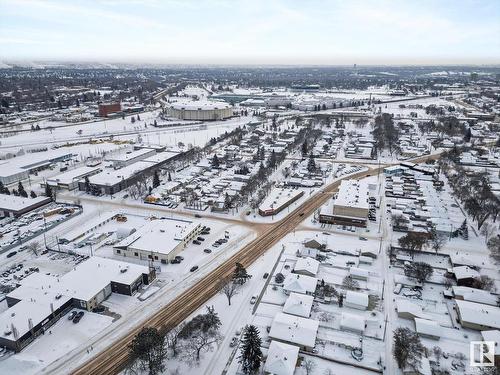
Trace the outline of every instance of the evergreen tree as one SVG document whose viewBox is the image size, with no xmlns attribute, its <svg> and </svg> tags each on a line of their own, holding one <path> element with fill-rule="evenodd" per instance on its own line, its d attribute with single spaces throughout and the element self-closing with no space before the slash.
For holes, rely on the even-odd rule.
<svg viewBox="0 0 500 375">
<path fill-rule="evenodd" d="M 243 338 L 241 344 L 241 354 L 238 359 L 242 366 L 242 370 L 244 374 L 252 374 L 256 373 L 259 369 L 262 361 L 262 352 L 260 348 L 262 343 L 257 327 L 253 325 L 247 325 L 244 330 Z"/>
<path fill-rule="evenodd" d="M 247 280 L 248 279 L 252 276 L 248 274 L 244 266 L 240 263 L 236 263 L 236 267 L 233 274 L 233 278 L 234 282 L 240 284 L 244 284 Z"/>
<path fill-rule="evenodd" d="M 314 158 L 312 152 L 309 157 L 307 168 L 310 173 L 312 173 L 316 171 L 316 166 Z"/>
<path fill-rule="evenodd" d="M 154 172 L 153 181 L 153 188 L 155 188 L 159 186 L 160 185 L 160 181 L 159 176 L 157 171 Z"/>
<path fill-rule="evenodd" d="M 48 183 L 46 183 L 45 186 L 45 196 L 48 197 L 53 197 L 53 194 L 52 189 Z"/>
<path fill-rule="evenodd" d="M 159 333 L 156 328 L 149 327 L 145 327 L 134 338 L 129 348 L 131 358 L 139 361 L 141 368 L 148 371 L 149 375 L 153 375 L 160 374 L 165 368 L 164 362 L 166 358 L 167 354 L 166 348 L 164 344 L 165 336 Z"/>
<path fill-rule="evenodd" d="M 417 333 L 412 331 L 408 328 L 399 327 L 394 332 L 393 354 L 400 369 L 410 366 L 417 370 L 420 366 L 420 362 L 424 351 L 424 348 Z"/>
<path fill-rule="evenodd" d="M 0 194 L 4 194 L 5 188 L 4 184 L 0 181 Z"/>
<path fill-rule="evenodd" d="M 36 198 L 37 196 L 37 194 L 33 191 L 30 192 L 30 197 L 32 198 Z"/>
<path fill-rule="evenodd" d="M 464 137 L 464 142 L 470 142 L 472 136 L 471 129 L 470 127 L 469 127 L 466 132 L 465 136 Z"/>
<path fill-rule="evenodd" d="M 269 162 L 269 167 L 274 169 L 276 166 L 276 154 L 274 150 L 272 150 L 272 151 Z"/>
<path fill-rule="evenodd" d="M 90 192 L 91 188 L 90 182 L 88 176 L 85 176 L 84 182 L 85 186 L 85 190 L 88 194 Z"/>
<path fill-rule="evenodd" d="M 213 156 L 212 163 L 212 167 L 215 168 L 219 168 L 220 164 L 219 160 L 216 154 Z"/>
<path fill-rule="evenodd" d="M 19 181 L 18 186 L 18 191 L 20 196 L 25 197 L 27 198 L 28 196 L 27 192 L 25 190 L 23 185 L 21 181 Z"/>
</svg>

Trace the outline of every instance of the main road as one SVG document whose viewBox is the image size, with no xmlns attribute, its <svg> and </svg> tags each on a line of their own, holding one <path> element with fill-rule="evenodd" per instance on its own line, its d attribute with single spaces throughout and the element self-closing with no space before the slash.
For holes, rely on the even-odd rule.
<svg viewBox="0 0 500 375">
<path fill-rule="evenodd" d="M 332 193 L 336 192 L 342 180 L 355 178 L 359 179 L 379 174 L 384 167 L 379 167 L 347 176 L 332 183 L 324 189 L 303 203 L 284 219 L 277 223 L 271 224 L 256 238 L 188 289 L 182 293 L 168 305 L 158 311 L 152 311 L 150 316 L 145 319 L 123 335 L 105 349 L 71 372 L 76 375 L 90 375 L 117 374 L 127 365 L 129 358 L 128 347 L 136 334 L 145 326 L 157 328 L 163 333 L 178 325 L 218 292 L 218 281 L 230 277 L 233 271 L 236 262 L 242 263 L 245 267 L 249 266 L 287 234 L 291 232 L 306 218 L 312 214 L 332 197 Z M 439 155 L 429 155 L 411 160 L 415 162 L 421 162 L 439 157 Z"/>
</svg>

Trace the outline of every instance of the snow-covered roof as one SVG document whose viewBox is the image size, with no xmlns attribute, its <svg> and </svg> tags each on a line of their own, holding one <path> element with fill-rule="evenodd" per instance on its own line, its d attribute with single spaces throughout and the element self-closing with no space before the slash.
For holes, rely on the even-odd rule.
<svg viewBox="0 0 500 375">
<path fill-rule="evenodd" d="M 354 267 L 350 267 L 349 270 L 349 274 L 354 278 L 367 279 L 369 275 L 369 271 L 365 269 Z"/>
<path fill-rule="evenodd" d="M 116 155 L 113 155 L 106 157 L 107 162 L 108 161 L 119 162 L 124 162 L 140 158 L 144 158 L 154 153 L 155 151 L 151 149 L 139 149 L 128 153 Z"/>
<path fill-rule="evenodd" d="M 26 198 L 19 196 L 0 194 L 0 210 L 19 211 L 25 209 L 34 205 L 40 204 L 45 201 L 48 203 L 51 199 L 47 197 L 43 196 L 38 196 L 34 198 Z"/>
<path fill-rule="evenodd" d="M 366 294 L 359 292 L 351 291 L 347 291 L 346 293 L 345 302 L 351 304 L 360 305 L 358 306 L 368 307 L 369 300 L 369 296 Z"/>
<path fill-rule="evenodd" d="M 416 318 L 415 317 L 415 322 L 416 332 L 423 335 L 430 336 L 435 336 L 440 337 L 442 333 L 442 329 L 440 325 L 435 321 L 426 319 Z"/>
<path fill-rule="evenodd" d="M 151 162 L 140 161 L 116 170 L 108 168 L 97 174 L 89 177 L 89 181 L 91 184 L 104 185 L 115 185 L 151 167 Z"/>
<path fill-rule="evenodd" d="M 481 325 L 487 327 L 498 329 L 500 329 L 500 308 L 498 307 L 481 304 L 472 302 L 459 300 L 455 300 L 458 309 L 460 313 L 461 320 L 464 322 Z"/>
<path fill-rule="evenodd" d="M 340 326 L 345 329 L 354 331 L 360 333 L 364 331 L 365 327 L 365 318 L 359 315 L 351 314 L 343 312 L 341 316 Z"/>
<path fill-rule="evenodd" d="M 500 345 L 500 330 L 496 330 L 480 331 L 484 341 L 494 341 L 497 348 L 496 347 L 495 352 L 498 352 Z"/>
<path fill-rule="evenodd" d="M 497 297 L 488 291 L 479 289 L 462 286 L 452 286 L 453 293 L 455 297 L 461 297 L 463 300 L 491 305 L 493 306 L 497 306 Z"/>
<path fill-rule="evenodd" d="M 316 289 L 317 283 L 318 280 L 316 278 L 304 275 L 290 273 L 284 280 L 284 290 L 291 292 L 295 292 L 305 294 L 309 293 L 313 293 Z"/>
<path fill-rule="evenodd" d="M 407 315 L 410 317 L 425 319 L 429 319 L 429 317 L 422 311 L 422 307 L 406 299 L 401 298 L 396 300 L 396 309 L 398 313 L 398 315 Z"/>
<path fill-rule="evenodd" d="M 133 233 L 115 245 L 116 248 L 127 248 L 149 252 L 154 252 L 167 255 L 175 249 L 179 243 L 184 241 L 200 224 L 189 220 L 171 219 L 161 219 L 148 222 Z"/>
<path fill-rule="evenodd" d="M 460 266 L 458 267 L 454 267 L 453 266 L 452 271 L 455 276 L 457 280 L 472 278 L 476 278 L 480 276 L 480 274 L 474 269 L 470 267 L 466 266 Z"/>
<path fill-rule="evenodd" d="M 368 187 L 367 183 L 363 181 L 351 180 L 343 180 L 340 185 L 336 200 L 335 201 L 335 206 L 341 206 L 353 208 L 359 208 L 368 209 Z"/>
<path fill-rule="evenodd" d="M 302 294 L 296 293 L 290 293 L 290 295 L 287 299 L 283 308 L 283 312 L 290 314 L 304 317 L 309 318 L 314 299 L 314 297 L 309 295 Z"/>
<path fill-rule="evenodd" d="M 50 185 L 65 184 L 69 184 L 83 178 L 88 175 L 98 171 L 102 168 L 96 167 L 92 167 L 82 166 L 57 175 L 53 177 L 47 179 L 47 183 Z"/>
<path fill-rule="evenodd" d="M 231 105 L 225 102 L 221 101 L 197 100 L 199 101 L 185 100 L 179 100 L 168 105 L 172 108 L 180 110 L 184 109 L 185 110 L 205 110 L 222 109 L 226 109 L 231 108 Z"/>
<path fill-rule="evenodd" d="M 312 258 L 308 257 L 303 257 L 305 258 L 299 258 L 296 263 L 294 267 L 293 271 L 297 273 L 303 273 L 305 272 L 314 275 L 318 274 L 317 273 L 319 268 L 320 262 Z"/>
<path fill-rule="evenodd" d="M 279 208 L 286 204 L 286 203 L 295 199 L 299 196 L 303 195 L 303 191 L 294 189 L 284 189 L 280 188 L 278 189 L 274 189 L 264 200 L 260 205 L 259 210 L 263 211 L 267 211 Z"/>
<path fill-rule="evenodd" d="M 19 302 L 12 307 L 0 314 L 0 336 L 14 341 L 14 332 L 7 334 L 14 326 L 18 337 L 24 336 L 30 329 L 30 320 L 33 327 L 37 325 L 47 318 L 52 312 L 68 302 L 71 298 L 63 295 L 59 296 L 57 292 L 46 290 L 31 300 L 27 299 Z"/>
<path fill-rule="evenodd" d="M 272 340 L 268 350 L 267 358 L 264 367 L 264 372 L 276 375 L 292 375 L 294 374 L 299 352 L 299 347 Z"/>
<path fill-rule="evenodd" d="M 73 269 L 61 277 L 55 277 L 38 273 L 34 273 L 22 280 L 20 287 L 11 292 L 8 296 L 14 298 L 24 300 L 28 298 L 32 298 L 36 300 L 45 294 L 45 290 L 50 290 L 68 297 L 72 297 L 77 299 L 86 301 L 91 299 L 113 281 L 114 282 L 129 285 L 139 278 L 143 274 L 149 274 L 149 267 L 95 256 L 79 264 Z"/>
<path fill-rule="evenodd" d="M 296 344 L 300 346 L 313 347 L 315 346 L 317 331 L 319 326 L 319 322 L 315 320 L 300 317 L 283 313 L 277 313 L 272 324 L 269 334 L 271 338 Z"/>
</svg>

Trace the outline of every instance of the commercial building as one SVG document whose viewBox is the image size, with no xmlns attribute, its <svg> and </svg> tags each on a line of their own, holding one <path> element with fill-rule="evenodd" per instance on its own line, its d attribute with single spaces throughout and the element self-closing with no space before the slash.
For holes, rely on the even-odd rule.
<svg viewBox="0 0 500 375">
<path fill-rule="evenodd" d="M 200 232 L 202 227 L 200 223 L 186 220 L 176 219 L 160 219 L 148 223 L 124 239 L 114 246 L 114 255 L 119 256 L 143 260 L 149 260 L 158 261 L 164 264 L 168 263 L 177 255 L 193 240 L 197 237 Z"/>
<path fill-rule="evenodd" d="M 51 202 L 53 198 L 42 196 L 38 196 L 34 198 L 26 198 L 19 196 L 0 194 L 0 217 L 18 217 L 33 210 L 43 206 Z"/>
<path fill-rule="evenodd" d="M 333 202 L 322 208 L 319 217 L 320 223 L 366 227 L 369 209 L 368 198 L 369 194 L 368 190 L 368 186 L 364 181 L 350 180 L 345 180 L 341 182 L 337 196 Z"/>
<path fill-rule="evenodd" d="M 233 116 L 233 107 L 227 103 L 223 102 L 210 101 L 206 100 L 202 100 L 200 101 L 179 101 L 169 104 L 166 110 L 168 116 L 174 117 L 179 119 L 186 120 L 211 121 L 209 120 L 222 120 Z"/>
<path fill-rule="evenodd" d="M 61 277 L 52 276 L 41 273 L 34 273 L 22 280 L 20 286 L 5 297 L 9 308 L 0 315 L 0 326 L 8 329 L 0 332 L 0 345 L 15 351 L 21 350 L 51 326 L 72 307 L 80 308 L 90 311 L 96 307 L 112 293 L 132 295 L 144 284 L 149 284 L 155 277 L 155 270 L 148 267 L 98 257 L 92 257 Z"/>
<path fill-rule="evenodd" d="M 121 111 L 121 104 L 119 103 L 109 103 L 105 104 L 99 104 L 99 116 L 102 117 L 107 117 L 111 114 L 113 114 Z"/>
<path fill-rule="evenodd" d="M 278 213 L 299 199 L 304 195 L 304 191 L 292 189 L 275 189 L 262 203 L 259 207 L 259 214 L 262 216 L 269 216 L 274 215 Z"/>
</svg>

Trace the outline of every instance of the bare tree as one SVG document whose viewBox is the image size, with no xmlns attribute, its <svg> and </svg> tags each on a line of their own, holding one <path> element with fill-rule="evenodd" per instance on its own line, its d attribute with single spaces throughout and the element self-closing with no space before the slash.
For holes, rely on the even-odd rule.
<svg viewBox="0 0 500 375">
<path fill-rule="evenodd" d="M 40 243 L 37 241 L 33 241 L 27 245 L 27 249 L 33 252 L 35 256 L 38 256 L 38 251 L 40 248 Z"/>
<path fill-rule="evenodd" d="M 185 325 L 185 323 L 184 322 L 179 325 L 175 327 L 167 333 L 166 338 L 166 342 L 168 349 L 172 350 L 172 354 L 175 358 L 179 353 L 180 339 L 179 335 Z"/>
<path fill-rule="evenodd" d="M 205 332 L 201 331 L 196 335 L 194 335 L 189 338 L 183 346 L 184 358 L 188 361 L 192 361 L 194 357 L 198 363 L 199 359 L 200 361 L 201 352 L 208 352 L 213 350 L 215 344 L 219 344 L 222 340 L 222 337 L 219 332 L 211 331 Z"/>
<path fill-rule="evenodd" d="M 240 285 L 234 282 L 234 281 L 230 279 L 228 280 L 220 280 L 218 284 L 219 288 L 219 293 L 224 295 L 227 297 L 229 306 L 231 305 L 231 301 L 232 297 L 238 294 L 239 287 Z"/>
<path fill-rule="evenodd" d="M 317 366 L 316 362 L 310 359 L 306 359 L 303 363 L 305 371 L 306 371 L 306 375 L 311 375 Z"/>
<path fill-rule="evenodd" d="M 490 256 L 497 261 L 500 261 L 500 236 L 496 235 L 498 236 L 491 237 L 488 241 L 487 246 L 490 252 Z"/>
</svg>

